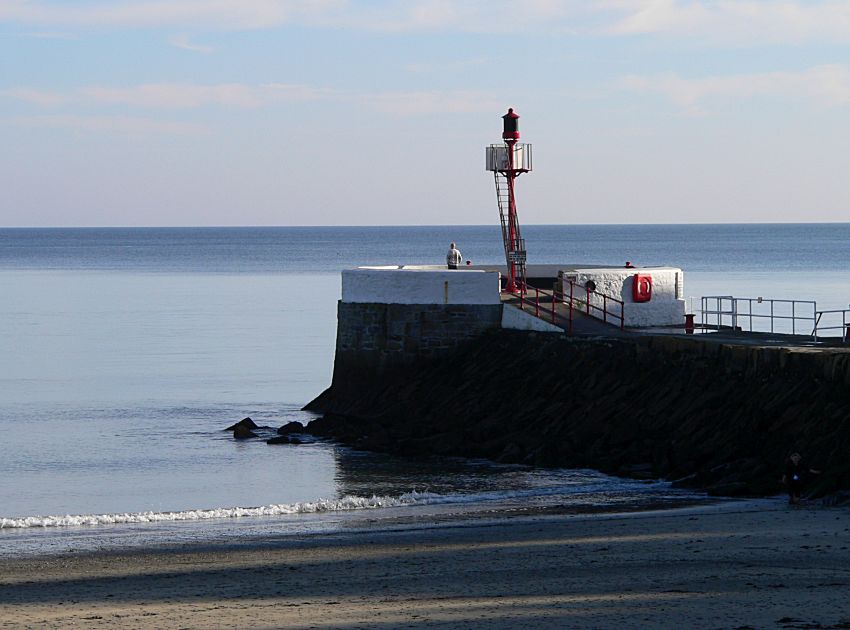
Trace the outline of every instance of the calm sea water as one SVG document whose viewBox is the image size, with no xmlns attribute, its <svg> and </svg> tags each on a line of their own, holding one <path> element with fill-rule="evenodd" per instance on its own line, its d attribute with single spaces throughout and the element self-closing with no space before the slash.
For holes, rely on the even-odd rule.
<svg viewBox="0 0 850 630">
<path fill-rule="evenodd" d="M 347 450 L 327 443 L 272 447 L 259 440 L 236 443 L 222 428 L 247 415 L 270 427 L 312 417 L 299 409 L 330 383 L 341 269 L 363 264 L 441 263 L 449 240 L 457 241 L 465 257 L 480 263 L 500 262 L 500 232 L 494 227 L 348 228 L 31 229 L 0 229 L 0 499 L 0 554 L 186 539 L 260 532 L 316 531 L 371 519 L 432 518 L 455 511 L 521 510 L 533 507 L 652 504 L 683 497 L 666 486 L 614 479 L 588 471 L 539 471 L 474 462 L 410 462 Z M 684 268 L 686 295 L 728 294 L 817 300 L 820 308 L 846 308 L 850 298 L 850 224 L 643 226 L 529 226 L 524 229 L 531 263 L 670 264 Z"/>
</svg>

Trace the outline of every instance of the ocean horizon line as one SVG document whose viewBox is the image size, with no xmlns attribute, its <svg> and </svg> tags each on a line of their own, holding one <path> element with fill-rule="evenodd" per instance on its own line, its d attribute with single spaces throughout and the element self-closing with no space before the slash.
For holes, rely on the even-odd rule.
<svg viewBox="0 0 850 630">
<path fill-rule="evenodd" d="M 377 229 L 398 228 L 402 229 L 415 228 L 499 228 L 497 223 L 478 224 L 468 223 L 446 224 L 403 224 L 386 224 L 340 225 L 328 224 L 306 225 L 102 225 L 8 226 L 0 226 L 0 230 L 162 230 L 250 229 Z M 642 227 L 664 226 L 668 227 L 709 226 L 792 226 L 815 225 L 850 225 L 850 221 L 772 221 L 700 222 L 689 222 L 603 223 L 523 223 L 523 227 L 605 227 L 612 226 L 627 227 L 631 226 Z"/>
</svg>

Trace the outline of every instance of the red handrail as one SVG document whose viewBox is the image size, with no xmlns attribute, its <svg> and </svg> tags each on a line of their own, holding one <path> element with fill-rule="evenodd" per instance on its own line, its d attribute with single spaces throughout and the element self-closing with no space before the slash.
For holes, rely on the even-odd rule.
<svg viewBox="0 0 850 630">
<path fill-rule="evenodd" d="M 545 319 L 541 317 L 540 300 L 540 296 L 551 296 L 551 308 L 549 313 L 551 322 L 554 324 L 556 323 L 556 295 L 554 291 L 550 292 L 526 285 L 518 285 L 517 289 L 513 291 L 504 291 L 519 298 L 519 308 L 525 311 L 525 303 L 531 301 L 525 298 L 530 289 L 534 289 L 535 294 L 534 305 L 534 313 L 537 318 Z"/>
<path fill-rule="evenodd" d="M 573 304 L 575 300 L 574 294 L 577 287 L 585 291 L 585 311 L 587 315 L 600 319 L 598 315 L 591 312 L 593 310 L 601 312 L 601 319 L 608 324 L 608 316 L 615 320 L 619 320 L 620 329 L 624 330 L 624 301 L 609 295 L 593 290 L 586 286 L 581 287 L 574 282 L 570 280 L 570 299 L 569 303 L 570 313 L 570 319 L 572 319 Z M 609 310 L 608 305 L 609 301 L 619 305 L 619 314 Z M 602 299 L 602 308 L 596 305 L 591 303 L 591 296 L 596 296 Z"/>
<path fill-rule="evenodd" d="M 516 290 L 507 292 L 519 298 L 519 308 L 524 311 L 526 303 L 531 303 L 527 296 L 529 289 L 533 289 L 535 294 L 533 303 L 535 316 L 541 317 L 540 302 L 540 296 L 551 296 L 550 318 L 552 323 L 556 324 L 556 302 L 565 302 L 568 307 L 568 333 L 573 334 L 573 312 L 581 303 L 576 296 L 577 289 L 584 292 L 585 298 L 582 310 L 589 316 L 609 323 L 609 318 L 619 322 L 620 329 L 624 330 L 624 301 L 589 288 L 585 286 L 581 286 L 569 280 L 569 300 L 564 300 L 565 296 L 562 292 L 554 291 L 550 292 L 526 285 L 518 285 Z M 591 302 L 591 296 L 595 296 L 603 302 L 601 307 Z M 619 306 L 619 313 L 609 307 L 609 302 Z"/>
</svg>

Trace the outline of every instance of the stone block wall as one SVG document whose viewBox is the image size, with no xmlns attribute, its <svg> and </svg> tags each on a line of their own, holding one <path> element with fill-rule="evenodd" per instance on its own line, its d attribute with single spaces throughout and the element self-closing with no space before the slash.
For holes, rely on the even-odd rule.
<svg viewBox="0 0 850 630">
<path fill-rule="evenodd" d="M 501 305 L 433 305 L 347 303 L 339 301 L 338 306 L 338 317 L 336 355 L 353 353 L 360 355 L 367 363 L 375 360 L 405 363 L 410 363 L 417 359 L 431 357 L 454 349 L 460 344 L 491 330 L 499 328 L 501 323 Z"/>
<path fill-rule="evenodd" d="M 374 385 L 374 380 L 398 367 L 407 366 L 451 352 L 464 343 L 485 333 L 501 327 L 502 305 L 415 304 L 350 303 L 339 301 L 338 306 L 337 340 L 332 389 L 338 393 L 359 387 L 361 383 Z"/>
</svg>

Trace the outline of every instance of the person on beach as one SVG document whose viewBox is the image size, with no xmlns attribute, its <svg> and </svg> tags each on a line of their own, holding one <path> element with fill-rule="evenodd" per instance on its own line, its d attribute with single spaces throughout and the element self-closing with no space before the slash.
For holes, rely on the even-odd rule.
<svg viewBox="0 0 850 630">
<path fill-rule="evenodd" d="M 462 256 L 460 251 L 456 247 L 456 243 L 452 241 L 446 257 L 448 269 L 452 269 L 456 270 L 462 261 Z"/>
<path fill-rule="evenodd" d="M 799 452 L 793 452 L 788 458 L 785 463 L 785 471 L 782 478 L 782 483 L 786 486 L 789 496 L 789 503 L 793 505 L 799 504 L 802 492 L 807 476 L 811 474 L 816 475 L 821 471 L 805 467 L 802 458 Z"/>
</svg>

